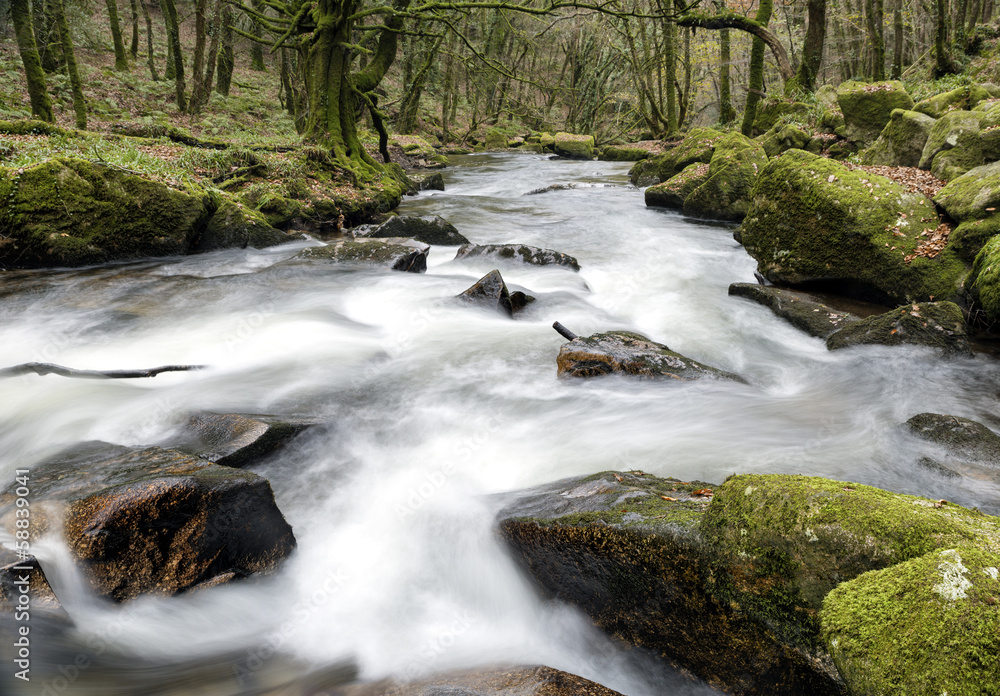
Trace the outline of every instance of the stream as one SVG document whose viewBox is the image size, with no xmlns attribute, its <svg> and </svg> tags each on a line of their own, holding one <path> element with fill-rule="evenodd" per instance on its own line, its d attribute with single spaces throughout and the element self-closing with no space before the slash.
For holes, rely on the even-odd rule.
<svg viewBox="0 0 1000 696">
<path fill-rule="evenodd" d="M 291 674 L 352 664 L 361 679 L 414 678 L 449 670 L 501 664 L 543 664 L 586 677 L 630 696 L 713 694 L 718 692 L 600 634 L 578 610 L 540 598 L 492 533 L 500 493 L 614 468 L 720 483 L 731 473 L 799 473 L 860 482 L 1000 513 L 997 483 L 973 478 L 946 478 L 916 465 L 924 447 L 904 435 L 899 425 L 920 411 L 955 414 L 999 428 L 1000 369 L 990 356 L 944 360 L 925 348 L 862 347 L 833 352 L 760 306 L 726 294 L 731 282 L 753 282 L 756 264 L 733 239 L 731 228 L 685 219 L 678 212 L 645 208 L 642 193 L 628 184 L 628 163 L 564 161 L 522 153 L 458 156 L 444 173 L 447 189 L 405 199 L 401 215 L 441 214 L 474 243 L 518 242 L 572 254 L 582 265 L 579 274 L 563 267 L 499 266 L 508 285 L 538 298 L 516 320 L 451 299 L 496 266 L 486 259 L 454 261 L 456 247 L 432 247 L 425 275 L 346 267 L 271 273 L 267 268 L 317 241 L 69 271 L 10 271 L 0 274 L 0 367 L 38 360 L 87 369 L 141 368 L 167 364 L 204 364 L 209 369 L 140 380 L 92 381 L 33 375 L 0 381 L 0 488 L 14 481 L 14 472 L 79 441 L 102 440 L 125 445 L 164 443 L 193 410 L 316 416 L 324 422 L 252 470 L 270 479 L 279 507 L 294 530 L 299 548 L 275 576 L 168 599 L 144 598 L 119 607 L 90 597 L 60 541 L 49 538 L 32 546 L 77 628 L 51 646 L 37 646 L 31 687 L 0 681 L 11 693 L 136 694 L 262 693 Z M 748 383 L 557 379 L 555 358 L 564 340 L 550 327 L 556 319 L 580 336 L 613 329 L 635 330 L 695 360 L 742 375 Z M 88 649 L 88 665 L 69 678 L 65 665 Z M 552 184 L 575 184 L 575 188 L 522 195 Z"/>
</svg>

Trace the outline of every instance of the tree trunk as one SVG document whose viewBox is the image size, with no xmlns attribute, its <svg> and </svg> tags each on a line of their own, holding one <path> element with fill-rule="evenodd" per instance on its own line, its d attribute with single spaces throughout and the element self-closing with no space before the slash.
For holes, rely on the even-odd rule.
<svg viewBox="0 0 1000 696">
<path fill-rule="evenodd" d="M 807 0 L 808 24 L 802 52 L 802 58 L 797 76 L 799 87 L 808 92 L 814 92 L 822 62 L 826 32 L 826 0 Z"/>
<path fill-rule="evenodd" d="M 264 52 L 264 46 L 258 42 L 251 42 L 251 69 L 257 71 L 265 71 Z M 251 18 L 251 31 L 256 36 L 262 37 L 262 33 L 260 25 L 255 19 Z M 251 4 L 257 12 L 262 13 L 266 12 L 266 6 L 259 0 L 251 0 Z"/>
<path fill-rule="evenodd" d="M 214 82 L 216 66 L 218 61 L 220 46 L 222 11 L 222 7 L 226 2 L 226 0 L 216 0 L 212 21 L 208 32 L 211 37 L 207 61 L 203 78 L 201 82 L 203 103 L 208 101 Z"/>
<path fill-rule="evenodd" d="M 10 14 L 14 27 L 20 55 L 24 66 L 32 112 L 34 116 L 43 121 L 54 122 L 54 118 L 50 99 L 47 92 L 45 76 L 37 48 L 33 31 L 31 15 L 27 0 L 10 0 Z"/>
<path fill-rule="evenodd" d="M 33 27 L 36 45 L 43 70 L 49 74 L 58 71 L 63 63 L 61 55 L 61 41 L 52 3 L 47 3 L 43 0 L 34 0 L 32 4 L 33 14 Z"/>
<path fill-rule="evenodd" d="M 891 78 L 897 80 L 901 78 L 902 72 L 904 41 L 904 29 L 902 9 L 902 0 L 895 0 L 893 11 L 893 22 L 894 42 Z"/>
<path fill-rule="evenodd" d="M 139 0 L 139 5 L 143 14 L 146 27 L 147 39 L 147 61 L 150 72 L 151 78 L 154 82 L 159 80 L 156 69 L 154 53 L 152 23 L 145 0 Z"/>
<path fill-rule="evenodd" d="M 867 20 L 869 37 L 872 54 L 872 62 L 871 77 L 873 81 L 883 81 L 885 77 L 885 52 L 884 29 L 884 0 L 869 0 L 867 6 Z"/>
<path fill-rule="evenodd" d="M 106 0 L 116 60 L 115 61 L 115 70 L 128 70 L 128 64 L 119 19 L 116 0 Z"/>
<path fill-rule="evenodd" d="M 130 0 L 132 32 L 130 49 L 130 53 L 133 60 L 137 60 L 139 48 L 139 31 L 138 8 L 138 0 Z"/>
<path fill-rule="evenodd" d="M 666 93 L 666 137 L 673 137 L 678 131 L 678 120 L 676 98 L 674 84 L 676 80 L 676 46 L 675 25 L 673 20 L 664 20 L 664 36 L 663 59 L 665 75 L 663 87 Z M 664 14 L 668 16 L 673 14 L 673 0 L 667 0 L 664 4 Z"/>
<path fill-rule="evenodd" d="M 233 19 L 230 4 L 225 2 L 222 10 L 221 47 L 218 59 L 216 89 L 218 93 L 224 96 L 229 95 L 235 61 L 234 56 L 234 36 L 232 26 Z"/>
<path fill-rule="evenodd" d="M 948 16 L 946 0 L 936 0 L 935 65 L 935 75 L 939 77 L 957 72 L 954 62 L 951 57 L 947 34 L 947 24 Z"/>
<path fill-rule="evenodd" d="M 756 116 L 757 106 L 764 93 L 764 80 L 763 76 L 765 43 L 760 37 L 755 36 L 752 44 L 749 71 L 749 79 L 748 90 L 741 131 L 746 136 L 751 137 L 753 133 L 753 126 Z M 755 20 L 759 26 L 767 28 L 771 15 L 773 6 L 773 0 L 761 0 Z"/>
<path fill-rule="evenodd" d="M 731 56 L 730 29 L 722 29 L 720 33 L 720 75 L 719 79 L 720 97 L 720 123 L 725 125 L 733 121 L 737 115 L 731 101 Z"/>
<path fill-rule="evenodd" d="M 192 69 L 192 89 L 190 101 L 190 112 L 195 113 L 200 111 L 202 105 L 207 99 L 208 91 L 210 87 L 204 84 L 203 80 L 205 72 L 204 67 L 207 36 L 207 0 L 195 0 L 195 45 Z"/>
<path fill-rule="evenodd" d="M 171 60 L 168 64 L 173 67 L 177 105 L 180 112 L 184 113 L 187 109 L 185 93 L 186 88 L 182 55 L 179 38 L 179 29 L 176 10 L 173 0 L 159 0 L 167 24 L 168 32 L 168 39 L 170 46 Z"/>
<path fill-rule="evenodd" d="M 71 34 L 65 14 L 65 8 L 62 0 L 49 0 L 55 16 L 61 39 L 63 54 L 72 89 L 76 127 L 84 131 L 87 126 L 87 110 L 74 52 Z"/>
<path fill-rule="evenodd" d="M 292 85 L 292 78 L 291 67 L 289 57 L 289 49 L 283 48 L 280 51 L 280 70 L 281 92 L 283 105 L 289 115 L 295 120 L 296 115 L 296 105 Z"/>
</svg>

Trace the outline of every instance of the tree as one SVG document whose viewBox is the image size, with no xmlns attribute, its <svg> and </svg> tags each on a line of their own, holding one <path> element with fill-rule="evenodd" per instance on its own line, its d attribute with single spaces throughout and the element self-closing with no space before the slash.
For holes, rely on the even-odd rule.
<svg viewBox="0 0 1000 696">
<path fill-rule="evenodd" d="M 741 132 L 748 137 L 753 135 L 753 124 L 756 117 L 756 106 L 764 95 L 763 63 L 764 59 L 765 41 L 756 34 L 752 44 L 751 53 L 749 81 L 743 121 L 741 125 Z M 766 28 L 771 16 L 773 0 L 761 0 L 755 20 L 759 26 Z"/>
<path fill-rule="evenodd" d="M 814 92 L 822 61 L 826 32 L 826 0 L 807 0 L 807 29 L 802 52 L 802 58 L 797 75 L 798 86 L 808 92 Z"/>
<path fill-rule="evenodd" d="M 70 29 L 66 18 L 63 0 L 50 0 L 55 14 L 56 22 L 60 34 L 67 71 L 70 78 L 77 128 L 86 130 L 87 122 L 87 113 L 85 101 L 82 90 L 82 86 L 77 67 Z"/>
<path fill-rule="evenodd" d="M 128 70 L 128 64 L 118 14 L 116 0 L 106 0 L 116 60 L 115 65 L 115 70 Z"/>
<path fill-rule="evenodd" d="M 47 90 L 46 82 L 35 40 L 32 24 L 32 19 L 27 0 L 11 0 L 10 11 L 20 54 L 25 71 L 30 102 L 33 115 L 43 121 L 55 122 L 51 103 Z"/>
</svg>

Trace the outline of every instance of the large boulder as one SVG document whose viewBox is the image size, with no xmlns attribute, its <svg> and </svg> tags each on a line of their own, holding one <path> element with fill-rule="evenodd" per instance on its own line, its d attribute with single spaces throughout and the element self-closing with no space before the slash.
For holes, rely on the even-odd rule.
<svg viewBox="0 0 1000 696">
<path fill-rule="evenodd" d="M 787 289 L 753 283 L 734 283 L 729 286 L 728 295 L 742 297 L 767 307 L 778 316 L 785 319 L 794 326 L 815 337 L 825 339 L 842 328 L 861 319 L 852 314 L 834 309 L 813 299 L 807 294 Z"/>
<path fill-rule="evenodd" d="M 793 120 L 805 122 L 809 120 L 813 112 L 813 107 L 808 104 L 787 100 L 766 100 L 758 105 L 753 126 L 754 134 L 760 134 L 771 130 L 782 121 Z"/>
<path fill-rule="evenodd" d="M 925 144 L 935 123 L 935 119 L 922 113 L 895 108 L 890 115 L 890 120 L 883 129 L 874 144 L 863 153 L 862 160 L 863 164 L 890 166 L 915 167 L 919 165 Z"/>
<path fill-rule="evenodd" d="M 759 175 L 751 195 L 751 204 L 741 229 L 742 243 L 757 261 L 762 274 L 776 284 L 827 284 L 849 295 L 901 302 L 954 298 L 957 293 L 957 282 L 965 267 L 947 247 L 933 258 L 915 254 L 926 228 L 937 228 L 937 215 L 930 200 L 918 193 L 910 193 L 887 178 L 861 171 L 851 171 L 842 164 L 795 149 L 770 162 Z"/>
<path fill-rule="evenodd" d="M 422 678 L 418 680 L 401 684 L 394 680 L 385 680 L 375 683 L 344 687 L 335 691 L 340 696 L 623 696 L 617 692 L 581 677 L 545 666 L 498 669 L 458 671 Z"/>
<path fill-rule="evenodd" d="M 667 346 L 652 341 L 637 333 L 625 331 L 612 331 L 585 337 L 577 337 L 562 346 L 557 359 L 558 375 L 566 377 L 592 377 L 613 374 L 629 375 L 650 378 L 686 381 L 701 379 L 718 379 L 744 382 L 739 376 L 700 363 L 670 350 Z"/>
<path fill-rule="evenodd" d="M 683 214 L 695 217 L 736 221 L 742 220 L 749 206 L 750 191 L 756 178 L 767 163 L 767 157 L 761 145 L 738 133 L 732 133 L 716 141 L 712 158 L 709 165 L 709 177 L 684 199 Z"/>
<path fill-rule="evenodd" d="M 426 271 L 426 258 L 429 246 L 408 238 L 387 238 L 368 240 L 339 240 L 322 247 L 309 247 L 299 252 L 293 258 L 275 265 L 282 267 L 307 263 L 318 263 L 371 265 L 384 267 L 399 271 L 420 273 Z"/>
<path fill-rule="evenodd" d="M 982 144 L 980 137 L 980 123 L 983 116 L 980 112 L 962 111 L 953 111 L 947 113 L 936 121 L 924 146 L 918 167 L 928 169 L 937 177 L 946 181 L 950 181 L 983 164 Z"/>
<path fill-rule="evenodd" d="M 808 149 L 809 143 L 813 138 L 812 134 L 802 127 L 794 124 L 778 124 L 758 139 L 763 147 L 765 153 L 768 158 L 774 157 L 789 149 Z"/>
<path fill-rule="evenodd" d="M 263 248 L 283 243 L 294 237 L 271 226 L 264 215 L 241 204 L 224 199 L 211 216 L 202 232 L 195 238 L 190 250 L 200 252 L 228 248 Z"/>
<path fill-rule="evenodd" d="M 926 98 L 914 105 L 913 110 L 937 119 L 952 111 L 970 111 L 982 101 L 991 99 L 993 95 L 985 87 L 978 85 L 966 85 L 955 89 Z"/>
<path fill-rule="evenodd" d="M 894 109 L 912 110 L 914 102 L 900 81 L 892 81 L 869 83 L 846 81 L 839 86 L 837 92 L 837 100 L 846 122 L 846 134 L 849 139 L 868 145 L 874 142 L 889 120 Z"/>
<path fill-rule="evenodd" d="M 1000 320 L 1000 236 L 993 236 L 983 247 L 976 257 L 970 274 L 964 284 L 971 300 L 972 320 L 993 329 Z"/>
<path fill-rule="evenodd" d="M 484 258 L 493 261 L 502 261 L 532 265 L 557 265 L 570 268 L 575 271 L 579 271 L 580 267 L 578 261 L 573 257 L 563 253 L 551 250 L 519 244 L 500 244 L 478 245 L 466 244 L 459 248 L 455 258 L 462 259 Z"/>
<path fill-rule="evenodd" d="M 65 157 L 51 160 L 20 170 L 0 168 L 0 201 L 4 201 L 0 216 L 0 266 L 23 268 L 96 264 L 115 260 L 184 254 L 203 230 L 210 214 L 206 196 L 194 196 L 111 167 L 84 160 Z"/>
<path fill-rule="evenodd" d="M 274 571 L 296 546 L 292 531 L 275 504 L 269 483 L 252 472 L 221 466 L 174 451 L 157 448 L 128 448 L 100 443 L 83 443 L 33 468 L 31 472 L 32 534 L 41 535 L 62 523 L 62 534 L 96 595 L 122 602 L 149 593 L 172 595 L 202 586 Z M 0 523 L 13 533 L 15 518 L 15 485 L 0 493 Z"/>
<path fill-rule="evenodd" d="M 727 134 L 714 129 L 697 127 L 691 129 L 682 141 L 672 147 L 667 153 L 651 159 L 639 162 L 630 170 L 630 179 L 637 187 L 667 181 L 690 165 L 697 163 L 709 163 L 714 152 L 715 142 Z"/>
<path fill-rule="evenodd" d="M 886 313 L 869 317 L 845 326 L 827 339 L 828 349 L 835 350 L 860 345 L 885 345 L 889 346 L 906 345 L 928 346 L 939 350 L 946 355 L 960 355 L 971 356 L 972 352 L 965 328 L 965 320 L 960 308 L 952 302 L 927 302 L 903 306 Z"/>
<path fill-rule="evenodd" d="M 468 239 L 463 236 L 454 226 L 442 217 L 435 215 L 427 216 L 394 216 L 377 226 L 362 226 L 352 230 L 355 238 L 410 238 L 426 244 L 437 245 L 450 245 L 455 246 L 469 243 Z"/>
<path fill-rule="evenodd" d="M 554 145 L 554 149 L 557 154 L 561 156 L 576 159 L 593 159 L 595 142 L 594 137 L 589 135 L 583 135 L 560 132 L 555 135 Z"/>
<path fill-rule="evenodd" d="M 984 161 L 989 162 L 1000 160 L 1000 102 L 989 102 L 987 109 L 976 109 L 984 114 L 980 122 L 980 144 Z"/>
<path fill-rule="evenodd" d="M 688 195 L 706 181 L 709 177 L 709 163 L 695 163 L 687 166 L 684 170 L 665 181 L 646 188 L 644 195 L 645 205 L 653 207 L 682 208 Z"/>
<path fill-rule="evenodd" d="M 964 260 L 971 262 L 991 237 L 1000 232 L 1000 161 L 977 167 L 951 181 L 934 197 L 934 201 L 946 212 L 948 216 L 959 223 L 949 237 L 949 242 Z"/>
</svg>

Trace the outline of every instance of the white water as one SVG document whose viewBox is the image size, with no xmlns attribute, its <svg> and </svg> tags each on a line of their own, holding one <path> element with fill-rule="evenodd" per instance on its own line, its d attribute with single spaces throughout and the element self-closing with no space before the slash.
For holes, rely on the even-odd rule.
<svg viewBox="0 0 1000 696">
<path fill-rule="evenodd" d="M 441 214 L 475 243 L 520 242 L 573 254 L 583 266 L 579 274 L 561 268 L 501 267 L 506 282 L 539 298 L 517 321 L 450 301 L 493 267 L 489 262 L 453 262 L 455 248 L 434 247 L 426 275 L 327 267 L 318 273 L 257 272 L 295 253 L 302 244 L 84 271 L 0 275 L 0 366 L 40 360 L 79 368 L 118 369 L 182 363 L 211 365 L 206 371 L 161 375 L 152 380 L 96 381 L 31 376 L 0 382 L 0 483 L 64 446 L 94 438 L 131 446 L 160 442 L 193 410 L 319 415 L 331 422 L 253 470 L 269 478 L 299 547 L 276 577 L 176 598 L 112 607 L 86 596 L 57 543 L 35 548 L 79 630 L 75 645 L 100 645 L 105 656 L 58 693 L 154 693 L 153 685 L 171 681 L 132 657 L 168 662 L 204 658 L 227 673 L 232 655 L 268 675 L 271 651 L 316 666 L 354 659 L 363 678 L 418 676 L 449 669 L 494 664 L 545 664 L 587 677 L 630 695 L 713 693 L 611 644 L 576 611 L 540 599 L 494 537 L 490 494 L 608 469 L 639 469 L 659 475 L 718 482 L 734 472 L 791 472 L 857 481 L 1000 512 L 997 485 L 978 480 L 942 478 L 915 466 L 921 449 L 898 433 L 898 425 L 923 410 L 967 416 L 996 426 L 1000 373 L 990 357 L 945 362 L 925 349 L 862 348 L 833 352 L 756 305 L 726 295 L 730 282 L 753 281 L 754 264 L 725 228 L 686 221 L 675 212 L 645 209 L 641 193 L 627 185 L 627 164 L 551 161 L 540 157 L 488 155 L 464 158 L 445 172 L 447 191 L 423 194 L 402 204 L 400 214 Z M 557 381 L 554 359 L 563 340 L 550 327 L 556 319 L 580 335 L 611 329 L 634 329 L 690 357 L 744 376 L 751 384 L 642 382 L 616 378 L 587 381 Z M 530 189 L 569 182 L 619 184 L 524 196 Z M 203 675 L 187 677 L 183 693 L 224 693 Z"/>
</svg>

